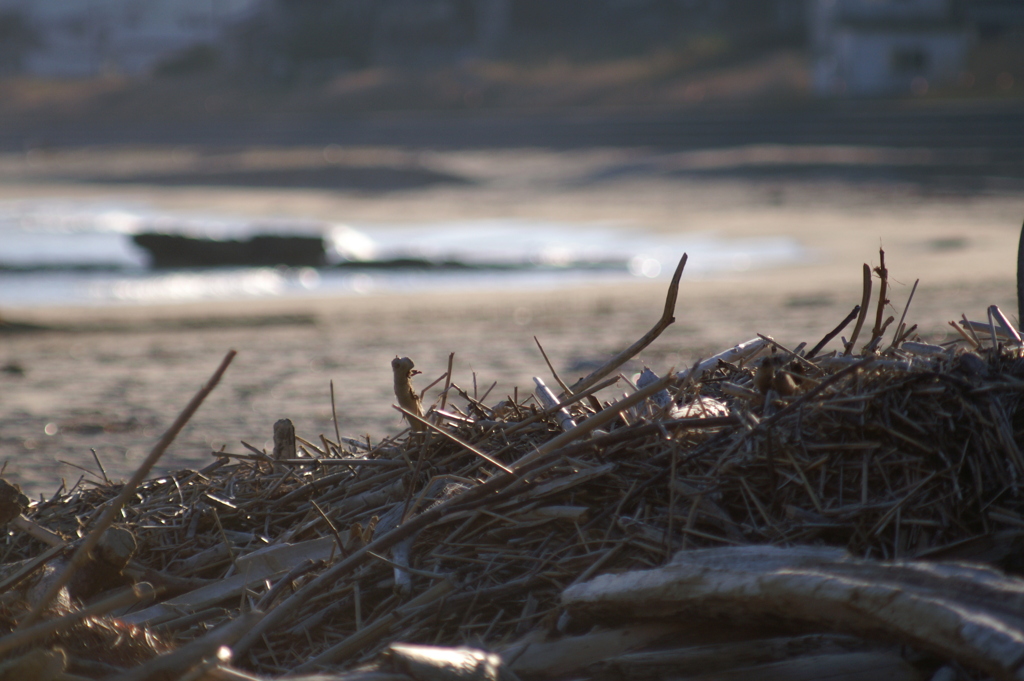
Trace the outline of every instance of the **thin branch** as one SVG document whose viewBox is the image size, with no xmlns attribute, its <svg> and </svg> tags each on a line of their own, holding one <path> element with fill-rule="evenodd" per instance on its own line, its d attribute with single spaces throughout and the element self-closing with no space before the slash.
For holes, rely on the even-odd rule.
<svg viewBox="0 0 1024 681">
<path fill-rule="evenodd" d="M 876 313 L 875 323 L 872 332 L 871 344 L 883 335 L 884 331 L 883 323 L 884 311 L 884 306 L 888 302 L 886 298 L 888 279 L 888 271 L 885 266 L 884 257 L 884 250 L 879 248 L 880 264 L 875 270 L 880 278 L 880 287 Z"/>
<path fill-rule="evenodd" d="M 669 326 L 675 321 L 674 313 L 680 281 L 688 256 L 684 253 L 679 262 L 670 283 L 662 316 L 652 329 L 632 345 L 615 356 L 604 365 L 570 387 L 573 393 L 579 392 L 589 387 L 610 374 L 635 356 L 649 345 Z"/>
<path fill-rule="evenodd" d="M 844 355 L 850 355 L 854 348 L 858 336 L 861 330 L 867 315 L 870 302 L 870 298 L 872 285 L 871 276 L 871 270 L 869 265 L 865 263 L 863 266 L 863 289 L 860 313 L 850 339 L 844 351 Z"/>
<path fill-rule="evenodd" d="M 514 471 L 497 460 L 466 442 L 449 432 L 439 427 L 420 416 L 398 405 L 391 406 L 402 413 L 409 419 L 410 423 L 417 422 L 447 438 L 461 447 L 499 468 L 508 474 Z"/>
<path fill-rule="evenodd" d="M 552 375 L 562 390 L 564 396 L 571 396 L 573 393 L 565 383 L 560 378 L 554 368 L 550 360 L 537 337 L 538 336 L 534 336 L 534 339 Z"/>
<path fill-rule="evenodd" d="M 235 350 L 230 350 L 225 357 L 206 385 L 201 388 L 162 437 L 120 492 L 109 504 L 88 535 L 84 539 L 64 570 L 57 576 L 29 614 L 23 619 L 18 628 L 23 630 L 34 624 L 57 596 L 62 588 L 70 581 L 76 570 L 88 560 L 91 550 L 96 546 L 104 531 L 112 524 L 124 505 L 134 494 L 137 488 L 209 394 L 213 391 L 236 354 Z"/>
<path fill-rule="evenodd" d="M 447 369 L 445 375 L 445 384 L 441 394 L 440 410 L 443 411 L 446 407 L 448 390 L 451 384 L 451 380 L 455 353 L 451 352 L 449 355 Z"/>
<path fill-rule="evenodd" d="M 339 425 L 337 415 L 335 400 L 335 396 L 333 380 L 330 380 L 330 391 L 332 415 L 333 422 L 336 433 L 336 440 L 340 449 L 341 446 L 341 439 Z"/>
<path fill-rule="evenodd" d="M 891 345 L 895 346 L 897 340 L 902 331 L 906 316 L 920 280 L 921 279 L 916 279 L 898 324 L 895 332 L 893 341 Z"/>
<path fill-rule="evenodd" d="M 806 355 L 806 359 L 811 359 L 829 342 L 845 329 L 852 320 L 857 317 L 861 309 L 861 305 L 856 305 L 843 321 L 821 339 Z"/>
</svg>

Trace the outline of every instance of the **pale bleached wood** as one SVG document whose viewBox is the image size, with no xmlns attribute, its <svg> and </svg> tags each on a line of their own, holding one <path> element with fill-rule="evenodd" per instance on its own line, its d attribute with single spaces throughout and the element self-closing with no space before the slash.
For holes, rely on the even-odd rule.
<svg viewBox="0 0 1024 681">
<path fill-rule="evenodd" d="M 754 358 L 769 345 L 769 341 L 758 337 L 738 344 L 713 356 L 699 362 L 694 366 L 677 374 L 678 378 L 682 381 L 687 380 L 699 380 L 704 374 L 718 366 L 720 362 L 735 363 L 741 361 L 748 362 Z"/>
<path fill-rule="evenodd" d="M 795 547 L 749 546 L 679 552 L 664 568 L 601 576 L 563 591 L 562 602 L 574 618 L 606 617 L 623 618 L 678 618 L 772 624 L 796 623 L 822 631 L 854 634 L 912 646 L 983 670 L 999 679 L 1024 680 L 1024 581 L 983 567 L 920 562 L 892 563 L 852 558 L 840 549 L 805 546 Z"/>
<path fill-rule="evenodd" d="M 536 387 L 535 394 L 543 409 L 553 411 L 556 418 L 562 431 L 567 431 L 577 426 L 575 421 L 565 407 L 557 408 L 558 400 L 540 377 L 532 377 Z"/>
<path fill-rule="evenodd" d="M 500 655 L 476 648 L 462 647 L 447 647 L 393 643 L 382 654 L 382 666 L 393 671 L 406 674 L 417 681 L 518 681 L 518 677 L 508 669 Z"/>
<path fill-rule="evenodd" d="M 697 678 L 732 679 L 778 679 L 789 681 L 841 678 L 845 681 L 893 681 L 900 679 L 921 681 L 920 673 L 904 660 L 897 649 L 862 651 L 865 642 L 857 638 L 837 635 L 802 635 L 786 637 L 758 638 L 736 641 L 730 640 L 731 627 L 704 627 L 705 636 L 723 638 L 722 642 L 631 652 L 606 658 L 587 667 L 583 673 L 591 678 L 607 676 L 609 672 L 618 678 L 633 679 Z M 680 640 L 704 638 L 692 635 L 682 636 Z"/>
</svg>

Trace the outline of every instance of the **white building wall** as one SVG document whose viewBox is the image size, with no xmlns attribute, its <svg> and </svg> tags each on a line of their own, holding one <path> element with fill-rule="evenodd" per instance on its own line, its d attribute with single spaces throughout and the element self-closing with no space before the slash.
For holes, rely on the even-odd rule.
<svg viewBox="0 0 1024 681">
<path fill-rule="evenodd" d="M 949 0 L 814 0 L 810 9 L 811 42 L 814 60 L 812 86 L 816 94 L 827 96 L 839 95 L 864 96 L 908 93 L 913 88 L 918 91 L 924 86 L 930 87 L 956 78 L 966 63 L 972 37 L 966 28 L 958 28 L 951 21 L 951 5 Z"/>
<path fill-rule="evenodd" d="M 850 95 L 867 95 L 909 92 L 912 87 L 933 86 L 955 79 L 966 62 L 969 40 L 965 32 L 874 32 L 842 30 L 837 33 L 835 41 L 836 75 L 839 81 L 833 85 Z"/>
</svg>

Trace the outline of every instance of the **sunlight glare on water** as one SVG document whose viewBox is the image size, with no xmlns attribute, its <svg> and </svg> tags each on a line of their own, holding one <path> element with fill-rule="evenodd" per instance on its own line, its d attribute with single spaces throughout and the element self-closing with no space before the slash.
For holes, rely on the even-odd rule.
<svg viewBox="0 0 1024 681">
<path fill-rule="evenodd" d="M 283 275 L 271 269 L 262 268 L 227 273 L 207 272 L 162 274 L 142 279 L 121 279 L 111 283 L 101 282 L 95 283 L 91 296 L 98 299 L 110 299 L 120 302 L 177 302 L 278 296 L 285 291 L 287 284 Z"/>
<path fill-rule="evenodd" d="M 127 202 L 42 200 L 0 202 L 0 301 L 7 305 L 88 305 L 157 303 L 321 295 L 359 295 L 387 291 L 436 291 L 458 289 L 539 289 L 599 282 L 641 280 L 670 276 L 682 252 L 688 253 L 687 277 L 721 276 L 758 267 L 772 267 L 804 261 L 808 256 L 799 243 L 782 237 L 725 239 L 707 231 L 663 234 L 608 224 L 573 224 L 521 219 L 494 219 L 411 224 L 388 223 L 344 224 L 295 219 L 176 213 Z M 200 239 L 245 241 L 256 235 L 323 237 L 327 267 L 212 267 L 169 270 L 149 269 L 149 254 L 131 240 L 137 233 L 164 233 Z"/>
</svg>

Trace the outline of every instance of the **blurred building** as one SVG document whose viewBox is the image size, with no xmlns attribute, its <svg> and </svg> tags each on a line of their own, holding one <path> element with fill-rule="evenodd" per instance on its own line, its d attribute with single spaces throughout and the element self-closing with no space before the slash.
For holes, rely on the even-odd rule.
<svg viewBox="0 0 1024 681">
<path fill-rule="evenodd" d="M 87 77 L 107 73 L 142 75 L 175 60 L 223 58 L 251 72 L 285 78 L 322 75 L 372 64 L 401 65 L 432 65 L 482 57 L 515 58 L 510 51 L 525 50 L 533 59 L 546 50 L 581 58 L 602 58 L 674 45 L 692 35 L 714 36 L 728 43 L 734 52 L 746 54 L 781 44 L 794 47 L 804 42 L 806 0 L 0 0 L 0 73 L 23 73 L 53 77 Z"/>
<path fill-rule="evenodd" d="M 997 37 L 1009 34 L 1015 34 L 1020 38 L 1024 28 L 1024 2 L 1020 0 L 961 0 L 963 13 L 967 21 L 976 28 L 981 39 Z"/>
<path fill-rule="evenodd" d="M 554 57 L 585 60 L 610 58 L 678 47 L 698 35 L 729 46 L 726 51 L 741 57 L 778 46 L 799 47 L 806 42 L 806 0 L 264 0 L 262 11 L 239 33 L 244 63 L 257 72 L 283 78 L 325 74 L 348 68 L 370 65 L 431 66 L 479 58 L 541 60 Z"/>
<path fill-rule="evenodd" d="M 814 91 L 822 95 L 872 96 L 920 92 L 956 78 L 964 71 L 972 40 L 1018 32 L 1024 24 L 1024 0 L 0 0 L 0 73 L 24 73 L 48 77 L 88 77 L 108 73 L 130 75 L 193 71 L 225 63 L 254 76 L 284 80 L 329 78 L 341 71 L 373 65 L 430 67 L 480 58 L 542 61 L 551 58 L 606 59 L 659 50 L 683 50 L 693 43 L 705 50 L 693 59 L 704 67 L 758 58 L 772 49 L 811 49 Z"/>
<path fill-rule="evenodd" d="M 926 92 L 929 87 L 956 79 L 965 67 L 972 40 L 972 31 L 961 8 L 950 0 L 812 0 L 810 24 L 811 47 L 814 61 L 813 86 L 816 94 L 862 96 Z"/>
<path fill-rule="evenodd" d="M 230 28 L 247 18 L 258 6 L 260 0 L 70 0 L 51 1 L 29 0 L 0 0 L 0 41 L 8 44 L 7 49 L 0 49 L 0 71 L 14 71 L 48 77 L 80 77 L 111 73 L 136 75 L 148 72 L 158 65 L 197 48 L 216 45 Z"/>
</svg>

